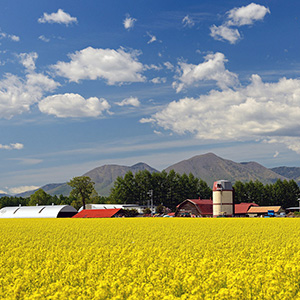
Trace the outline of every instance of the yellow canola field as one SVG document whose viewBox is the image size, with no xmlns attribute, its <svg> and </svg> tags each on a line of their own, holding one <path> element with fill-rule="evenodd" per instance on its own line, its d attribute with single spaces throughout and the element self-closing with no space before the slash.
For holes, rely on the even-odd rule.
<svg viewBox="0 0 300 300">
<path fill-rule="evenodd" d="M 271 219 L 235 219 L 143 218 L 120 219 L 0 219 L 1 231 L 0 254 L 0 299 L 290 299 L 300 299 L 300 219 L 277 218 Z"/>
</svg>

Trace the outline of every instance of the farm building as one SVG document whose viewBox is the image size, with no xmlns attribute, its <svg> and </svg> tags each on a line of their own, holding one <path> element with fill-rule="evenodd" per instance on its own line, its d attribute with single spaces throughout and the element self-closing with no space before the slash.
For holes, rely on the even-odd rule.
<svg viewBox="0 0 300 300">
<path fill-rule="evenodd" d="M 200 199 L 187 199 L 178 205 L 175 212 L 175 217 L 194 217 L 192 216 L 199 217 L 212 217 L 213 213 L 213 208 L 212 201 L 211 199 L 207 199 L 203 200 L 199 198 Z"/>
<path fill-rule="evenodd" d="M 223 216 L 227 216 L 231 217 L 235 214 L 234 197 L 234 191 L 231 182 L 227 180 L 218 180 L 220 181 L 215 181 L 213 185 L 213 215 L 214 217 Z"/>
<path fill-rule="evenodd" d="M 9 207 L 5 207 L 0 209 L 0 218 L 66 218 L 71 217 L 77 214 L 77 210 L 73 207 L 68 205 L 42 205 L 38 206 L 25 206 Z"/>
<path fill-rule="evenodd" d="M 186 200 L 179 204 L 177 207 L 175 214 L 176 217 L 213 217 L 213 201 L 210 199 L 202 199 L 186 199 Z M 252 207 L 258 207 L 258 205 L 254 203 L 241 203 L 239 204 L 235 204 L 234 206 L 235 216 L 243 217 L 247 216 L 248 210 Z"/>
<path fill-rule="evenodd" d="M 121 217 L 125 216 L 125 213 L 123 209 L 119 208 L 115 209 L 88 209 L 82 210 L 72 217 L 75 218 L 112 218 Z"/>
<path fill-rule="evenodd" d="M 280 206 L 262 206 L 254 207 L 255 206 L 249 208 L 248 215 L 251 217 L 263 216 L 268 215 L 269 210 L 270 211 L 274 211 L 275 216 L 278 215 L 280 215 L 280 213 L 284 213 L 286 211 Z"/>
<path fill-rule="evenodd" d="M 255 203 L 241 203 L 239 204 L 235 204 L 235 216 L 238 217 L 245 217 L 251 207 L 259 207 L 259 205 Z"/>
<path fill-rule="evenodd" d="M 146 206 L 142 206 L 135 204 L 86 204 L 86 210 L 91 210 L 98 209 L 96 210 L 105 209 L 126 209 L 128 210 L 133 209 L 137 210 L 139 214 L 142 214 L 144 209 L 148 207 Z M 83 211 L 83 207 L 82 206 L 79 210 L 79 213 L 82 209 Z"/>
</svg>

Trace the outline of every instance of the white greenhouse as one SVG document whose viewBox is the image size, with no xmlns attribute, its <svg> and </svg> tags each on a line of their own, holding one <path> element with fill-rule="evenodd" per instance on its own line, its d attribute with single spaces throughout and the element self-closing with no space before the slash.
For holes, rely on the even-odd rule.
<svg viewBox="0 0 300 300">
<path fill-rule="evenodd" d="M 0 218 L 69 218 L 76 214 L 77 210 L 73 207 L 69 205 L 41 205 L 39 206 L 26 206 L 8 207 L 4 207 L 0 209 Z"/>
</svg>

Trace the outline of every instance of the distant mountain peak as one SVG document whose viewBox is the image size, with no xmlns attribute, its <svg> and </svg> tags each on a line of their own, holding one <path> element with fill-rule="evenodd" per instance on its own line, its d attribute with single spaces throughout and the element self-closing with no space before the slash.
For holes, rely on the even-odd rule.
<svg viewBox="0 0 300 300">
<path fill-rule="evenodd" d="M 196 177 L 200 178 L 206 182 L 211 188 L 214 181 L 222 179 L 230 180 L 231 182 L 240 181 L 244 182 L 257 180 L 265 184 L 274 182 L 278 179 L 292 179 L 297 178 L 298 183 L 300 180 L 300 168 L 290 168 L 284 167 L 268 169 L 256 162 L 245 162 L 239 163 L 226 159 L 220 157 L 210 152 L 205 154 L 197 155 L 193 157 L 174 164 L 165 169 L 168 173 L 171 169 L 180 174 L 186 173 L 187 175 L 191 173 Z M 107 164 L 93 169 L 82 176 L 89 176 L 95 184 L 95 188 L 100 196 L 108 196 L 115 180 L 118 176 L 123 177 L 129 170 L 134 174 L 140 171 L 147 170 L 151 173 L 158 171 L 147 164 L 142 162 L 139 162 L 131 166 L 125 166 L 114 164 Z M 52 184 L 41 187 L 44 191 L 52 195 L 69 195 L 71 188 L 65 183 L 61 184 Z M 26 198 L 36 191 L 27 192 Z"/>
<path fill-rule="evenodd" d="M 253 181 L 258 180 L 265 184 L 274 182 L 278 179 L 285 179 L 287 178 L 274 172 L 255 162 L 241 163 L 237 163 L 233 161 L 219 157 L 213 153 L 208 153 L 206 154 L 198 155 L 186 160 L 177 163 L 165 169 L 168 173 L 171 169 L 180 174 L 186 173 L 187 174 L 192 173 L 194 176 L 206 181 L 209 186 L 212 186 L 213 182 L 217 180 L 224 179 L 230 180 L 233 184 L 236 181 L 246 182 L 251 180 Z"/>
</svg>

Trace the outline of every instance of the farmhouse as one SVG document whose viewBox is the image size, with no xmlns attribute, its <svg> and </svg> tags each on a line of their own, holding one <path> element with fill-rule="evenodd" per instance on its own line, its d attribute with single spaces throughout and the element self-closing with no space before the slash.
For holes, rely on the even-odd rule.
<svg viewBox="0 0 300 300">
<path fill-rule="evenodd" d="M 82 210 L 72 217 L 73 218 L 112 218 L 121 217 L 125 216 L 125 213 L 123 209 L 119 208 L 117 209 L 90 209 Z"/>
<path fill-rule="evenodd" d="M 74 216 L 78 212 L 74 207 L 67 205 L 41 205 L 39 206 L 24 206 L 8 207 L 4 207 L 0 209 L 0 218 L 66 218 Z"/>
<path fill-rule="evenodd" d="M 213 201 L 210 199 L 186 199 L 186 200 L 179 204 L 176 209 L 175 216 L 178 217 L 213 217 Z M 242 203 L 238 204 L 234 204 L 234 215 L 238 217 L 245 217 L 251 207 L 258 207 L 258 205 L 254 203 Z"/>
</svg>

